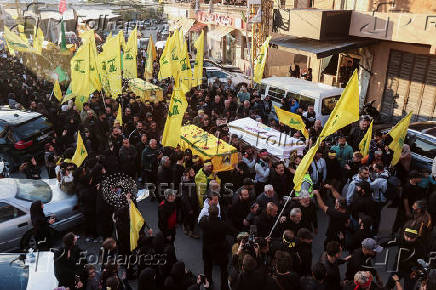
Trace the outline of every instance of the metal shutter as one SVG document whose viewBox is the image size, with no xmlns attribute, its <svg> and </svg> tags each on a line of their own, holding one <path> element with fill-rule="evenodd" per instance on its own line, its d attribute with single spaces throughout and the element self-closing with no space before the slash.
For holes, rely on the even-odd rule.
<svg viewBox="0 0 436 290">
<path fill-rule="evenodd" d="M 381 116 L 384 121 L 390 120 L 396 121 L 412 110 L 413 113 L 412 121 L 423 121 L 436 119 L 436 56 L 413 54 L 395 50 L 391 50 L 386 78 L 385 88 L 383 96 Z"/>
</svg>

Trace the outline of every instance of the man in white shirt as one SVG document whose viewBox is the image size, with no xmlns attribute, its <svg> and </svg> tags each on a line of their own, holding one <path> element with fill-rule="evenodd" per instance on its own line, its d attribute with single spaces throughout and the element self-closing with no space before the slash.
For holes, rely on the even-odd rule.
<svg viewBox="0 0 436 290">
<path fill-rule="evenodd" d="M 217 206 L 218 210 L 218 218 L 221 218 L 221 213 L 219 201 L 219 195 L 218 193 L 213 191 L 209 191 L 208 196 L 204 201 L 204 204 L 202 209 L 198 217 L 198 223 L 204 216 L 208 216 L 209 214 L 209 208 L 212 204 L 213 205 Z"/>
</svg>

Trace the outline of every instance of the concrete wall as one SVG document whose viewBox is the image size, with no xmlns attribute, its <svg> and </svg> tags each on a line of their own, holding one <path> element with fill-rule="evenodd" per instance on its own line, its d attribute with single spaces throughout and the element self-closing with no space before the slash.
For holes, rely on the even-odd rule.
<svg viewBox="0 0 436 290">
<path fill-rule="evenodd" d="M 430 48 L 429 46 L 424 46 L 393 42 L 384 41 L 377 44 L 370 47 L 370 48 L 374 53 L 374 58 L 371 70 L 372 74 L 369 85 L 367 96 L 367 101 L 376 100 L 375 105 L 379 110 L 382 99 L 385 86 L 388 62 L 389 60 L 390 50 L 393 49 L 411 53 L 420 54 L 429 54 Z"/>
</svg>

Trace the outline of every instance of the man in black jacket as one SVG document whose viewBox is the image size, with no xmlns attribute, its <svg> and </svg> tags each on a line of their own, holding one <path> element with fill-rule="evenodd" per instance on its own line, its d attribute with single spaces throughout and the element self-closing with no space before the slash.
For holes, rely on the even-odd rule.
<svg viewBox="0 0 436 290">
<path fill-rule="evenodd" d="M 251 201 L 248 189 L 242 188 L 240 192 L 237 200 L 233 201 L 232 206 L 229 211 L 229 215 L 232 222 L 232 225 L 240 231 L 244 229 L 248 229 L 249 222 L 245 219 L 250 212 Z"/>
<path fill-rule="evenodd" d="M 281 161 L 277 162 L 273 162 L 273 169 L 275 170 L 270 171 L 270 177 L 269 175 L 271 185 L 272 185 L 281 200 L 283 196 L 285 196 L 289 195 L 293 185 L 292 183 L 292 179 L 290 171 L 284 167 L 284 163 Z"/>
<path fill-rule="evenodd" d="M 131 143 L 130 142 L 128 138 L 123 138 L 123 142 L 122 146 L 119 151 L 119 158 L 121 169 L 122 172 L 134 178 L 136 177 L 136 168 L 134 165 L 136 164 L 137 156 L 137 152 L 134 146 L 129 144 Z"/>
<path fill-rule="evenodd" d="M 200 228 L 203 230 L 203 252 L 204 272 L 208 280 L 212 283 L 212 273 L 213 265 L 215 264 L 220 266 L 221 278 L 221 289 L 228 289 L 227 285 L 228 269 L 227 271 L 228 258 L 228 254 L 230 250 L 229 244 L 227 243 L 226 236 L 231 235 L 236 233 L 236 230 L 235 230 L 223 221 L 218 218 L 218 207 L 211 204 L 208 211 L 209 215 L 202 218 L 199 223 Z"/>
<path fill-rule="evenodd" d="M 349 261 L 347 265 L 346 280 L 353 281 L 355 274 L 359 271 L 370 271 L 373 276 L 379 278 L 375 269 L 372 261 L 376 254 L 382 252 L 383 248 L 377 244 L 375 240 L 371 238 L 367 238 L 362 241 L 361 248 L 354 250 Z"/>
<path fill-rule="evenodd" d="M 369 116 L 363 115 L 360 119 L 358 127 L 356 127 L 352 128 L 348 138 L 348 144 L 352 147 L 354 151 L 358 151 L 359 149 L 359 144 L 363 138 L 370 124 L 371 120 Z"/>
</svg>

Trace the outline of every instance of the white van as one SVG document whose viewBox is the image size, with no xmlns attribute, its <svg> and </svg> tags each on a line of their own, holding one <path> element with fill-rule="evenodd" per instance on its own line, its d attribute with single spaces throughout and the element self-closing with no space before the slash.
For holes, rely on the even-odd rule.
<svg viewBox="0 0 436 290">
<path fill-rule="evenodd" d="M 281 100 L 285 97 L 289 99 L 293 98 L 297 100 L 300 106 L 306 111 L 308 105 L 313 105 L 317 118 L 321 120 L 323 124 L 326 122 L 331 112 L 339 99 L 341 94 L 344 89 L 331 86 L 321 83 L 310 82 L 303 79 L 288 77 L 270 77 L 261 80 L 260 91 L 262 100 L 268 95 L 272 101 L 273 105 L 280 107 L 282 106 Z"/>
</svg>

